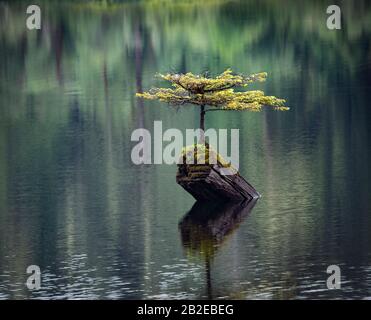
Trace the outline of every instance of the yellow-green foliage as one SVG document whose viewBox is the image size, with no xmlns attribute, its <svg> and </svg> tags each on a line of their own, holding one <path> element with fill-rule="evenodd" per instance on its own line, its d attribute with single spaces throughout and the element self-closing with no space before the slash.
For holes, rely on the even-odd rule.
<svg viewBox="0 0 371 320">
<path fill-rule="evenodd" d="M 253 82 L 262 82 L 266 80 L 267 72 L 259 73 L 246 76 L 233 74 L 232 70 L 228 69 L 215 78 L 210 78 L 189 73 L 183 74 L 168 74 L 164 75 L 160 74 L 160 77 L 172 83 L 173 88 L 152 88 L 149 92 L 137 93 L 137 97 L 153 100 L 159 100 L 174 105 L 192 104 L 217 107 L 223 110 L 240 110 L 261 111 L 262 106 L 270 106 L 277 110 L 285 111 L 289 109 L 285 104 L 285 100 L 277 98 L 273 96 L 265 96 L 264 92 L 258 90 L 239 92 L 235 92 L 233 88 L 240 87 L 246 87 Z"/>
</svg>

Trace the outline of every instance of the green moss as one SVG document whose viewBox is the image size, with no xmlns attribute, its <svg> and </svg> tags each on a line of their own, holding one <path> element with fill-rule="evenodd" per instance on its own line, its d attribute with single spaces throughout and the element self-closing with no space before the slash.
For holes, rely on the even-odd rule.
<svg viewBox="0 0 371 320">
<path fill-rule="evenodd" d="M 205 165 L 208 166 L 216 164 L 220 167 L 225 168 L 232 168 L 236 173 L 239 172 L 218 153 L 207 143 L 205 144 L 195 144 L 184 147 L 182 151 L 181 155 L 183 162 L 181 163 L 192 166 L 192 170 L 198 171 L 202 171 L 206 170 Z"/>
</svg>

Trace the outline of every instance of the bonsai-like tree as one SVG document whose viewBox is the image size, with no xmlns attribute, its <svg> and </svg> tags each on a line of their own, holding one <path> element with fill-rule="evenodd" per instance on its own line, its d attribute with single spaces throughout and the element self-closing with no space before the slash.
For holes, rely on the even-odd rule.
<svg viewBox="0 0 371 320">
<path fill-rule="evenodd" d="M 253 111 L 261 111 L 263 106 L 273 107 L 276 110 L 284 111 L 289 109 L 285 104 L 285 100 L 277 98 L 273 96 L 266 96 L 263 91 L 258 90 L 242 91 L 236 91 L 233 89 L 247 87 L 250 83 L 257 82 L 262 82 L 266 80 L 267 73 L 258 73 L 247 76 L 234 74 L 231 69 L 228 69 L 215 78 L 210 78 L 206 76 L 195 75 L 191 73 L 181 74 L 173 73 L 169 73 L 165 75 L 160 74 L 159 77 L 172 83 L 173 88 L 152 88 L 147 92 L 135 94 L 139 97 L 152 100 L 158 100 L 174 106 L 182 106 L 188 104 L 192 104 L 200 107 L 200 129 L 205 130 L 205 114 L 210 111 L 240 111 L 244 110 Z M 200 142 L 204 143 L 204 136 L 200 136 Z"/>
</svg>

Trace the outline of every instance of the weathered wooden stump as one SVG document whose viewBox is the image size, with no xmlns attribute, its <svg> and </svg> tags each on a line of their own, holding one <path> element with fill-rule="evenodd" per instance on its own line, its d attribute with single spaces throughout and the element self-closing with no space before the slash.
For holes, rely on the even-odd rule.
<svg viewBox="0 0 371 320">
<path fill-rule="evenodd" d="M 208 145 L 202 149 L 198 145 L 186 147 L 183 151 L 181 164 L 178 164 L 178 170 L 176 178 L 176 182 L 180 185 L 198 201 L 248 201 L 259 198 L 260 196 L 253 186 L 246 181 L 234 168 L 227 164 L 218 153 L 216 162 L 208 163 L 213 151 L 216 158 L 215 152 L 210 149 Z M 220 172 L 228 166 L 231 170 L 231 175 L 224 175 Z M 194 158 L 196 164 L 187 164 L 187 159 Z M 204 164 L 199 164 L 201 162 Z"/>
</svg>

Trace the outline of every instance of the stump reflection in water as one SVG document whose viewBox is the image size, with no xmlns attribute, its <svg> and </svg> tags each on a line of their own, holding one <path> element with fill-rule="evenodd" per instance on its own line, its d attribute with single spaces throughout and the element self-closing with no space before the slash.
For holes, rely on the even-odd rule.
<svg viewBox="0 0 371 320">
<path fill-rule="evenodd" d="M 179 223 L 179 227 L 181 235 L 182 245 L 186 250 L 187 256 L 199 256 L 204 260 L 207 283 L 207 299 L 213 299 L 211 283 L 212 279 L 211 274 L 211 261 L 220 246 L 226 239 L 230 235 L 235 231 L 252 210 L 258 199 L 253 200 L 240 203 L 232 202 L 205 202 L 197 201 L 181 220 Z"/>
</svg>

